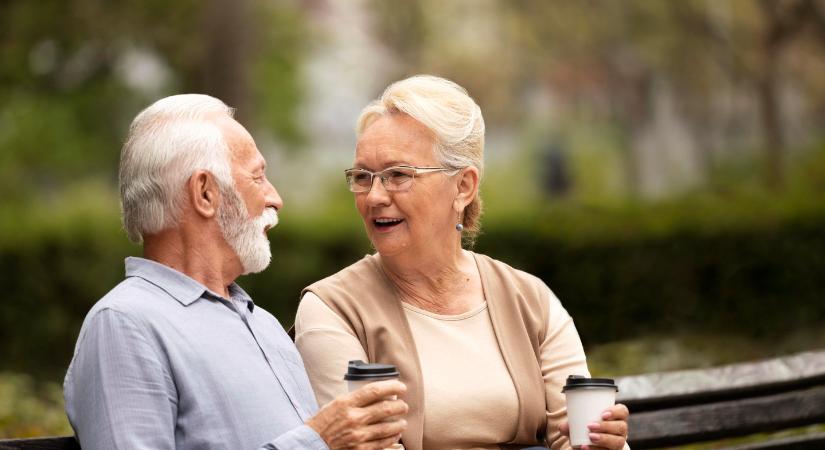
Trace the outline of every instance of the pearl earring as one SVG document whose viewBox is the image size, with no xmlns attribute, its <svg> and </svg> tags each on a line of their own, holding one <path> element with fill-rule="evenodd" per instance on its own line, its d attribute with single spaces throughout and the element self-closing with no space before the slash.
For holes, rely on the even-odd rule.
<svg viewBox="0 0 825 450">
<path fill-rule="evenodd" d="M 464 227 L 461 223 L 457 223 L 455 227 L 456 231 L 461 232 L 462 232 Z"/>
</svg>

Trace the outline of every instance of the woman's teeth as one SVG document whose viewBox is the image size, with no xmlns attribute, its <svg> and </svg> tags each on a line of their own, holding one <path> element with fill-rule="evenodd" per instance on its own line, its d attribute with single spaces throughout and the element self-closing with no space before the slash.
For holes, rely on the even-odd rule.
<svg viewBox="0 0 825 450">
<path fill-rule="evenodd" d="M 375 219 L 374 222 L 376 226 L 382 227 L 386 227 L 395 225 L 402 222 L 404 220 L 402 219 L 380 218 L 382 219 Z"/>
</svg>

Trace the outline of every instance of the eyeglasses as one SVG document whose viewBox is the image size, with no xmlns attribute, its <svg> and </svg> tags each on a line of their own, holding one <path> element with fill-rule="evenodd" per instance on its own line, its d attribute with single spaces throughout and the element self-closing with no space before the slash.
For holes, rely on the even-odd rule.
<svg viewBox="0 0 825 450">
<path fill-rule="evenodd" d="M 400 165 L 387 168 L 378 172 L 374 172 L 364 169 L 353 168 L 345 170 L 346 179 L 350 191 L 356 193 L 365 193 L 370 191 L 376 176 L 380 178 L 383 186 L 387 191 L 406 191 L 410 188 L 416 175 L 437 172 L 452 172 L 452 176 L 460 170 L 441 167 L 419 167 L 404 165 Z"/>
</svg>

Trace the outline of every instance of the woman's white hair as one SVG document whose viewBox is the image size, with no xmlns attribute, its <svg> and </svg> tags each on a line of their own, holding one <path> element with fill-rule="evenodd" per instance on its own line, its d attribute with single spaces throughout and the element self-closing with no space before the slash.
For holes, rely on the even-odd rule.
<svg viewBox="0 0 825 450">
<path fill-rule="evenodd" d="M 121 153 L 119 177 L 123 226 L 132 242 L 141 243 L 145 235 L 156 233 L 177 224 L 185 195 L 184 184 L 196 170 L 207 170 L 214 174 L 222 188 L 234 186 L 230 167 L 228 147 L 222 132 L 216 122 L 216 118 L 233 116 L 234 110 L 216 98 L 198 94 L 186 94 L 167 97 L 159 100 L 141 112 L 131 124 L 128 136 Z"/>
<path fill-rule="evenodd" d="M 475 102 L 461 86 L 447 79 L 429 75 L 417 75 L 394 83 L 387 87 L 380 98 L 370 103 L 361 113 L 356 126 L 356 132 L 359 137 L 367 127 L 383 115 L 397 113 L 404 113 L 421 123 L 435 134 L 437 140 L 436 155 L 441 165 L 448 168 L 457 169 L 473 166 L 482 174 L 484 163 L 483 159 L 485 126 L 480 107 Z M 482 207 L 481 195 L 477 195 L 462 213 L 462 221 L 466 235 L 471 240 L 479 232 Z"/>
</svg>

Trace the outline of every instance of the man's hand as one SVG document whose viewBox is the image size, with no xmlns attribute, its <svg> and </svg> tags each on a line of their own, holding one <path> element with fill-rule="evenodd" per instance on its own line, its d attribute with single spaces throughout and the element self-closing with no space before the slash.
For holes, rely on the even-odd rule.
<svg viewBox="0 0 825 450">
<path fill-rule="evenodd" d="M 385 380 L 371 383 L 355 391 L 337 398 L 324 407 L 313 417 L 306 424 L 316 431 L 332 450 L 343 448 L 362 450 L 385 449 L 398 441 L 407 424 L 403 417 L 408 412 L 408 406 L 404 401 L 396 398 L 406 392 L 406 385 L 396 380 Z"/>
<path fill-rule="evenodd" d="M 586 445 L 582 446 L 582 450 L 595 450 L 599 449 L 618 450 L 623 449 L 627 441 L 628 431 L 628 423 L 629 411 L 625 405 L 621 404 L 616 404 L 603 412 L 601 422 L 588 424 L 589 436 L 594 445 Z M 562 434 L 569 437 L 569 423 L 566 421 L 560 424 L 560 430 Z"/>
</svg>

